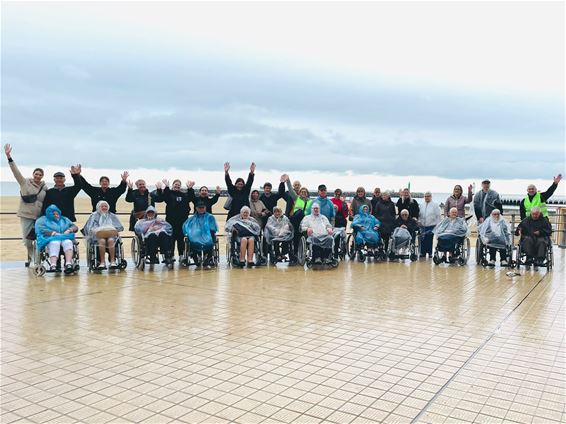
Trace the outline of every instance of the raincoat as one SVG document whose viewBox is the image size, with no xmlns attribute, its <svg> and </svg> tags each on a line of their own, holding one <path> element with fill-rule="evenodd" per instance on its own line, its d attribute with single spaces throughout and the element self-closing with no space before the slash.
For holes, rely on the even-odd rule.
<svg viewBox="0 0 566 424">
<path fill-rule="evenodd" d="M 361 245 L 366 244 L 372 246 L 374 246 L 378 244 L 380 237 L 378 231 L 374 229 L 375 226 L 379 227 L 381 222 L 369 213 L 369 208 L 366 204 L 362 204 L 359 208 L 357 213 L 354 217 L 352 224 L 353 229 L 356 231 L 356 243 Z M 364 226 L 364 230 L 360 228 Z"/>
<path fill-rule="evenodd" d="M 242 237 L 248 237 L 247 233 L 255 236 L 259 236 L 261 231 L 260 225 L 254 218 L 250 217 L 246 219 L 243 219 L 240 214 L 239 214 L 232 217 L 226 222 L 225 227 L 225 232 L 230 235 L 234 229 L 238 231 Z"/>
<path fill-rule="evenodd" d="M 196 248 L 194 249 L 205 251 L 209 250 L 213 247 L 214 243 L 212 232 L 216 233 L 218 230 L 218 225 L 213 215 L 206 212 L 201 214 L 197 213 L 188 218 L 183 225 L 183 233 L 188 237 L 190 244 Z"/>
<path fill-rule="evenodd" d="M 147 209 L 143 219 L 139 220 L 134 227 L 134 231 L 145 239 L 153 234 L 158 235 L 163 232 L 169 236 L 171 236 L 173 231 L 171 224 L 164 220 L 157 217 L 156 209 L 152 206 L 147 208 Z M 152 220 L 147 218 L 147 213 L 150 211 L 155 212 L 155 216 Z"/>
<path fill-rule="evenodd" d="M 114 229 L 120 232 L 124 230 L 124 228 L 114 213 L 110 212 L 103 213 L 100 208 L 102 201 L 96 204 L 96 211 L 91 214 L 84 227 L 81 231 L 90 242 L 96 242 L 96 232 L 100 230 L 109 229 Z"/>
<path fill-rule="evenodd" d="M 309 228 L 313 228 L 313 234 L 308 237 L 308 241 L 317 246 L 327 249 L 331 249 L 333 245 L 333 239 L 332 235 L 329 235 L 327 230 L 333 228 L 327 217 L 321 214 L 315 216 L 311 214 L 303 218 L 300 225 L 301 231 L 305 231 Z"/>
<path fill-rule="evenodd" d="M 267 243 L 271 243 L 273 241 L 288 241 L 293 239 L 294 233 L 293 227 L 289 219 L 285 215 L 281 215 L 278 219 L 273 214 L 268 220 L 265 228 L 264 233 Z"/>
<path fill-rule="evenodd" d="M 511 235 L 506 221 L 501 217 L 497 222 L 490 216 L 479 226 L 479 234 L 483 243 L 487 246 L 500 249 L 504 249 L 511 244 Z"/>
<path fill-rule="evenodd" d="M 450 217 L 446 217 L 434 228 L 433 233 L 438 237 L 447 236 L 464 237 L 467 235 L 468 229 L 465 219 L 458 217 L 452 220 Z"/>
<path fill-rule="evenodd" d="M 68 219 L 68 218 L 61 216 L 61 210 L 55 205 L 51 205 L 46 210 L 45 215 L 37 219 L 35 223 L 35 230 L 37 238 L 36 243 L 38 252 L 40 251 L 52 241 L 74 240 L 75 236 L 74 231 L 73 233 L 63 234 L 65 231 L 74 226 L 73 222 Z M 55 212 L 59 212 L 59 218 L 55 218 L 53 214 Z M 54 231 L 58 235 L 51 235 Z"/>
</svg>

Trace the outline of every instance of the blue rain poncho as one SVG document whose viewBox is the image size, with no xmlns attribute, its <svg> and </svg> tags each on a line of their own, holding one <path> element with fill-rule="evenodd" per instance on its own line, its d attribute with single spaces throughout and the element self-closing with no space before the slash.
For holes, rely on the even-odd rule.
<svg viewBox="0 0 566 424">
<path fill-rule="evenodd" d="M 490 247 L 501 249 L 507 248 L 511 243 L 511 235 L 506 222 L 502 217 L 495 221 L 491 215 L 479 226 L 479 235 L 483 244 L 484 244 Z"/>
<path fill-rule="evenodd" d="M 171 224 L 164 220 L 157 217 L 156 209 L 152 206 L 149 206 L 147 209 L 143 219 L 139 220 L 135 225 L 134 230 L 136 234 L 140 235 L 145 239 L 153 234 L 159 235 L 161 232 L 165 232 L 166 235 L 171 236 L 173 231 Z M 155 214 L 153 219 L 148 219 L 147 212 L 153 211 Z"/>
<path fill-rule="evenodd" d="M 374 227 L 380 227 L 380 221 L 372 215 L 369 214 L 369 208 L 365 203 L 359 207 L 358 214 L 353 218 L 352 226 L 356 233 L 356 243 L 360 245 L 366 244 L 370 246 L 376 246 L 379 242 L 380 237 L 378 231 Z"/>
<path fill-rule="evenodd" d="M 273 241 L 288 241 L 293 239 L 294 234 L 294 230 L 292 225 L 289 219 L 285 215 L 281 215 L 278 219 L 273 215 L 270 216 L 264 229 L 264 233 L 267 243 L 271 243 Z"/>
<path fill-rule="evenodd" d="M 183 233 L 188 239 L 191 245 L 195 247 L 196 250 L 207 251 L 213 248 L 214 242 L 211 232 L 217 233 L 218 229 L 218 225 L 213 215 L 207 212 L 200 214 L 197 212 L 186 220 L 183 226 Z"/>
<path fill-rule="evenodd" d="M 459 217 L 452 219 L 450 217 L 446 217 L 433 229 L 433 233 L 438 237 L 447 236 L 464 237 L 467 235 L 468 229 L 466 222 L 464 218 Z"/>
<path fill-rule="evenodd" d="M 66 234 L 63 234 L 65 231 L 74 226 L 73 222 L 68 219 L 68 218 L 61 216 L 61 210 L 55 205 L 50 205 L 46 210 L 45 215 L 37 219 L 35 223 L 35 230 L 37 239 L 36 242 L 37 250 L 40 251 L 52 241 L 74 240 L 75 236 L 74 232 Z M 58 213 L 59 217 L 55 219 L 54 212 Z M 51 235 L 54 231 L 57 235 Z"/>
</svg>

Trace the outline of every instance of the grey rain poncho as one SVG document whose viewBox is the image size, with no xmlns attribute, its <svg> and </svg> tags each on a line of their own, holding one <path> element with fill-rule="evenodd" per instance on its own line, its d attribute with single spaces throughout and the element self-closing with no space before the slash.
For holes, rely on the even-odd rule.
<svg viewBox="0 0 566 424">
<path fill-rule="evenodd" d="M 259 236 L 261 231 L 260 224 L 252 217 L 245 219 L 241 218 L 240 214 L 239 214 L 232 217 L 226 222 L 225 227 L 225 231 L 229 236 L 235 228 L 237 230 L 241 233 L 249 232 L 252 236 Z"/>
<path fill-rule="evenodd" d="M 506 221 L 502 217 L 495 221 L 491 215 L 479 226 L 479 235 L 483 244 L 490 247 L 501 249 L 507 248 L 511 243 L 511 235 Z"/>
<path fill-rule="evenodd" d="M 391 235 L 394 245 L 394 249 L 399 249 L 408 247 L 412 237 L 410 232 L 406 228 L 398 227 L 393 231 L 392 236 Z"/>
<path fill-rule="evenodd" d="M 288 241 L 293 239 L 294 233 L 293 227 L 289 219 L 285 215 L 281 215 L 278 219 L 273 214 L 268 220 L 264 230 L 264 235 L 267 243 L 271 243 L 273 241 Z"/>
<path fill-rule="evenodd" d="M 97 239 L 96 234 L 99 230 L 114 229 L 120 232 L 124 230 L 124 228 L 115 214 L 109 211 L 105 213 L 101 211 L 101 204 L 104 203 L 109 204 L 104 201 L 99 201 L 96 206 L 96 211 L 92 213 L 85 224 L 84 228 L 81 231 L 85 236 L 89 242 L 95 242 Z"/>
<path fill-rule="evenodd" d="M 459 217 L 452 219 L 450 217 L 446 217 L 433 229 L 433 233 L 438 237 L 447 236 L 449 235 L 459 237 L 465 237 L 468 232 L 468 228 L 466 222 L 464 218 Z"/>
</svg>

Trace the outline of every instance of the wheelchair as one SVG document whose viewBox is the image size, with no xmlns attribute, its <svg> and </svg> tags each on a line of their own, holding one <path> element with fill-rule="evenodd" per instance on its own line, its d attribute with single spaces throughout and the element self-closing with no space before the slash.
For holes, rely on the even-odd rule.
<svg viewBox="0 0 566 424">
<path fill-rule="evenodd" d="M 368 258 L 373 257 L 375 262 L 379 260 L 385 261 L 387 258 L 387 253 L 386 253 L 383 241 L 380 236 L 377 246 L 368 246 L 367 243 L 361 244 L 361 245 L 356 242 L 357 231 L 354 230 L 353 232 L 349 234 L 347 238 L 348 254 L 350 260 L 355 260 L 356 256 L 359 262 L 365 262 L 365 259 Z M 373 247 L 373 251 L 369 251 L 368 247 Z"/>
<path fill-rule="evenodd" d="M 61 246 L 55 270 L 51 270 L 51 265 L 49 256 L 45 247 L 38 253 L 35 261 L 34 272 L 37 277 L 43 276 L 47 273 L 55 273 L 59 274 L 63 272 L 61 265 L 62 261 L 64 264 L 64 252 Z M 78 246 L 79 242 L 77 240 L 73 240 L 73 253 L 72 260 L 73 270 L 72 274 L 76 275 L 80 269 L 79 251 Z M 33 243 L 34 250 L 36 250 L 36 240 Z M 66 275 L 71 275 L 71 273 L 67 273 Z"/>
<path fill-rule="evenodd" d="M 348 254 L 348 247 L 346 233 L 345 228 L 340 227 L 338 228 L 334 228 L 332 236 L 334 240 L 333 249 L 333 253 L 334 259 L 339 260 L 344 260 Z"/>
<path fill-rule="evenodd" d="M 450 263 L 456 263 L 462 266 L 466 265 L 468 261 L 470 254 L 470 241 L 468 237 L 464 236 L 459 239 L 456 243 L 453 250 L 451 251 L 452 255 L 451 258 Z M 445 261 L 445 256 L 441 256 L 440 251 L 438 247 L 438 239 L 437 241 L 432 258 L 435 265 L 438 265 Z"/>
<path fill-rule="evenodd" d="M 90 272 L 99 272 L 102 271 L 96 268 L 100 262 L 100 255 L 98 247 L 96 241 L 87 241 L 87 246 L 86 255 L 88 270 Z M 126 269 L 127 265 L 127 261 L 125 260 L 123 243 L 122 238 L 118 236 L 115 243 L 115 260 L 118 266 L 110 267 L 109 265 L 108 269 L 111 270 L 120 271 Z M 107 246 L 104 253 L 108 254 L 109 250 Z"/>
<path fill-rule="evenodd" d="M 238 231 L 235 229 L 226 234 L 226 259 L 230 266 L 235 267 L 241 267 L 239 259 L 240 251 L 239 253 L 240 243 L 238 239 Z M 267 264 L 267 261 L 263 251 L 264 240 L 263 239 L 263 231 L 258 236 L 254 236 L 254 254 L 256 259 L 255 266 L 263 266 Z"/>
<path fill-rule="evenodd" d="M 484 244 L 479 235 L 476 242 L 475 255 L 476 253 L 476 264 L 486 267 L 489 265 L 489 249 L 491 246 Z M 507 267 L 512 268 L 514 267 L 513 254 L 513 245 L 506 246 L 506 254 L 505 259 L 507 262 Z"/>
<path fill-rule="evenodd" d="M 211 252 L 206 252 L 196 248 L 196 246 L 191 244 L 187 236 L 184 237 L 184 241 L 185 247 L 182 262 L 181 260 L 181 265 L 185 267 L 195 266 L 202 268 L 214 268 L 218 267 L 220 258 L 219 251 L 219 244 L 217 236 L 213 235 L 214 242 Z"/>
<path fill-rule="evenodd" d="M 269 263 L 274 266 L 278 263 L 283 262 L 290 262 L 290 256 L 293 252 L 294 245 L 293 244 L 293 239 L 284 241 L 275 241 L 273 239 L 270 243 L 266 243 L 267 247 L 267 252 L 269 259 Z M 279 243 L 281 251 L 286 252 L 282 257 L 278 257 L 275 250 L 275 243 Z"/>
<path fill-rule="evenodd" d="M 533 263 L 528 263 L 526 254 L 523 249 L 521 240 L 518 245 L 516 253 L 515 267 L 519 268 L 521 266 L 525 266 L 526 269 L 529 269 L 531 265 L 534 265 L 535 272 L 539 267 Z M 554 264 L 553 246 L 551 238 L 549 238 L 545 257 L 543 263 L 539 266 L 545 267 L 548 271 L 552 269 Z"/>
<path fill-rule="evenodd" d="M 406 242 L 401 245 L 397 245 L 394 234 L 392 232 L 389 242 L 387 253 L 389 260 L 404 260 L 409 259 L 412 263 L 418 260 L 420 250 L 419 241 L 419 231 L 417 230 L 412 236 L 409 241 Z"/>
<path fill-rule="evenodd" d="M 149 265 L 150 269 L 153 269 L 154 264 L 150 263 L 150 258 L 148 253 L 146 250 L 145 241 L 142 236 L 136 233 L 132 239 L 131 248 L 131 256 L 133 260 L 135 268 L 139 270 L 144 271 L 146 265 Z M 165 263 L 165 258 L 169 256 L 171 258 L 167 266 L 168 269 L 173 269 L 174 264 L 174 260 L 172 256 L 170 251 L 168 252 L 160 252 L 162 258 L 161 262 Z"/>
<path fill-rule="evenodd" d="M 339 264 L 339 256 L 337 256 L 336 239 L 333 234 L 333 245 L 332 252 L 328 258 L 326 258 L 326 263 L 316 264 L 313 258 L 313 249 L 312 242 L 308 240 L 309 238 L 306 232 L 303 232 L 299 241 L 297 255 L 298 264 L 302 266 L 306 265 L 309 269 L 313 268 L 317 269 L 332 268 L 336 268 Z M 346 251 L 344 248 L 344 258 Z"/>
</svg>

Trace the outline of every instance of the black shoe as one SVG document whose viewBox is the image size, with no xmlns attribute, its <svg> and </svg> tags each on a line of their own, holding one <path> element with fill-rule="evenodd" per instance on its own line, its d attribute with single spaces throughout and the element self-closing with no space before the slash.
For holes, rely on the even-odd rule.
<svg viewBox="0 0 566 424">
<path fill-rule="evenodd" d="M 74 268 L 72 264 L 68 264 L 66 265 L 65 266 L 64 273 L 68 275 L 68 274 L 72 274 L 74 272 Z"/>
<path fill-rule="evenodd" d="M 30 261 L 26 261 L 24 264 L 25 267 L 28 268 L 30 267 Z"/>
<path fill-rule="evenodd" d="M 317 258 L 315 259 L 314 259 L 313 263 L 316 264 L 322 264 L 322 260 L 321 258 Z"/>
<path fill-rule="evenodd" d="M 153 257 L 151 258 L 150 259 L 150 264 L 159 264 L 160 262 L 158 258 L 157 257 Z"/>
<path fill-rule="evenodd" d="M 257 265 L 253 262 L 247 262 L 247 267 L 250 268 L 254 267 Z"/>
</svg>

